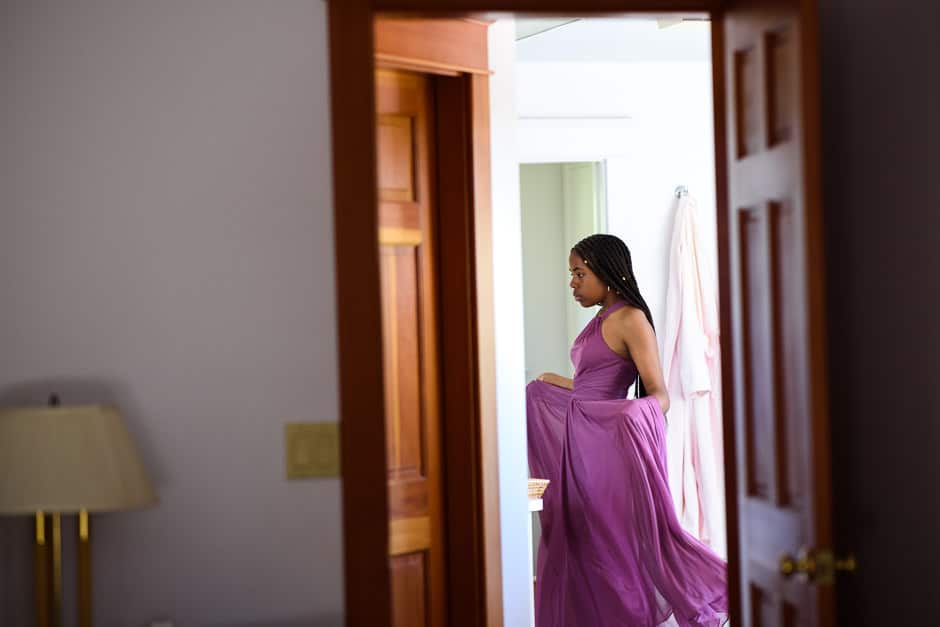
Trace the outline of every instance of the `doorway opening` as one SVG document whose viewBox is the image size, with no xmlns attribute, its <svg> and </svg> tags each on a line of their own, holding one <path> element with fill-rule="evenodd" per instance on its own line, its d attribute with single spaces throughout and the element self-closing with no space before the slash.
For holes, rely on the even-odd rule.
<svg viewBox="0 0 940 627">
<path fill-rule="evenodd" d="M 575 376 L 568 350 L 597 312 L 574 301 L 568 286 L 568 252 L 578 240 L 595 233 L 612 233 L 632 249 L 636 273 L 661 333 L 671 323 L 671 335 L 661 334 L 659 348 L 671 401 L 668 456 L 675 510 L 686 531 L 726 558 L 721 420 L 715 184 L 710 25 L 701 15 L 684 20 L 619 17 L 532 20 L 501 16 L 483 21 L 386 17 L 376 21 L 375 105 L 382 328 L 391 607 L 396 625 L 439 625 L 474 599 L 472 568 L 474 556 L 455 550 L 456 519 L 476 514 L 457 494 L 480 479 L 486 515 L 477 523 L 485 538 L 476 555 L 485 555 L 486 585 L 474 591 L 487 597 L 487 624 L 534 625 L 539 516 L 523 489 L 529 474 L 526 446 L 526 384 L 546 370 Z M 455 65 L 424 65 L 414 58 L 416 35 L 423 32 L 428 40 L 466 37 L 466 50 L 474 50 L 474 31 L 486 30 L 485 72 L 463 80 Z M 492 342 L 492 379 L 478 378 L 479 396 L 461 395 L 474 374 L 485 374 L 487 363 L 465 364 L 457 357 Z M 683 392 L 680 365 L 710 359 L 695 394 Z M 670 278 L 690 253 L 707 284 L 681 286 Z M 460 113 L 469 108 L 487 119 L 486 134 L 462 135 Z M 713 325 L 698 332 L 700 354 L 687 354 L 693 316 Z M 465 303 L 467 315 L 454 316 L 460 285 L 479 298 Z M 688 243 L 672 232 L 700 225 L 705 228 Z M 460 204 L 459 188 L 472 188 L 473 208 Z M 476 316 L 476 338 L 456 331 Z M 465 274 L 460 267 L 476 256 L 476 272 Z M 473 168 L 459 158 L 468 152 L 474 155 Z M 688 191 L 691 186 L 703 202 L 700 208 Z M 481 79 L 488 81 L 486 92 L 474 90 Z M 488 160 L 476 161 L 482 143 Z M 491 407 L 483 405 L 489 384 Z M 464 70 L 479 59 L 464 59 Z M 699 303 L 693 312 L 682 301 Z M 448 587 L 462 591 L 447 598 Z"/>
<path fill-rule="evenodd" d="M 392 607 L 397 623 L 441 624 L 448 612 L 444 591 L 466 573 L 448 565 L 460 560 L 446 542 L 455 535 L 448 522 L 470 513 L 453 495 L 466 483 L 454 480 L 478 459 L 490 503 L 498 503 L 498 514 L 482 521 L 489 570 L 497 560 L 499 589 L 484 592 L 501 597 L 499 613 L 504 624 L 532 625 L 535 611 L 534 586 L 541 516 L 522 490 L 529 473 L 526 446 L 525 386 L 544 371 L 575 377 L 568 350 L 597 312 L 574 301 L 568 286 L 567 252 L 581 239 L 596 232 L 616 234 L 631 248 L 636 272 L 660 333 L 660 352 L 672 405 L 666 439 L 675 510 L 686 531 L 726 558 L 719 347 L 716 218 L 710 26 L 705 19 L 567 18 L 559 22 L 502 17 L 482 23 L 385 18 L 377 22 L 375 88 L 378 189 L 378 236 L 381 258 L 386 450 Z M 494 412 L 479 423 L 480 455 L 456 444 L 476 438 L 453 399 L 464 384 L 453 378 L 455 357 L 464 351 L 452 332 L 462 321 L 451 318 L 455 282 L 445 279 L 460 262 L 452 241 L 469 242 L 453 216 L 461 211 L 452 189 L 487 178 L 491 189 L 474 188 L 474 202 L 489 194 L 488 226 L 478 208 L 470 218 L 477 258 L 494 270 L 459 276 L 476 295 L 493 294 L 492 304 L 475 302 L 478 320 L 492 312 Z M 414 54 L 412 38 L 424 29 L 445 39 L 467 37 L 473 50 L 473 30 L 486 29 L 487 98 L 479 104 L 489 122 L 487 171 L 468 171 L 455 155 L 478 148 L 482 138 L 474 133 L 468 147 L 453 112 L 466 106 L 467 85 L 446 66 L 422 72 L 413 59 L 386 51 L 395 44 Z M 704 363 L 696 391 L 685 393 L 682 378 L 690 363 Z M 695 266 L 694 284 L 681 282 L 682 264 Z M 702 207 L 688 193 L 689 186 L 701 193 Z M 686 230 L 702 228 L 684 240 Z M 679 181 L 684 192 L 674 197 Z"/>
<path fill-rule="evenodd" d="M 673 502 L 682 528 L 727 560 L 717 267 L 718 263 L 710 25 L 706 18 L 664 19 L 633 17 L 569 18 L 516 18 L 513 68 L 522 240 L 526 383 L 548 371 L 571 379 L 575 369 L 569 354 L 573 342 L 597 311 L 574 302 L 568 282 L 568 252 L 581 239 L 595 233 L 615 234 L 629 246 L 639 286 L 652 311 L 671 407 L 667 414 L 666 453 Z M 532 563 L 535 570 L 542 514 L 532 514 Z M 520 559 L 505 548 L 504 562 Z M 497 325 L 497 352 L 507 349 L 500 345 Z"/>
<path fill-rule="evenodd" d="M 519 205 L 519 165 L 513 80 L 515 46 L 515 25 L 492 13 L 468 15 L 467 10 L 527 11 L 526 0 L 484 3 L 417 0 L 330 2 L 331 95 L 333 118 L 334 223 L 338 266 L 359 280 L 337 282 L 337 298 L 359 304 L 339 319 L 340 389 L 346 600 L 349 625 L 514 625 L 530 591 L 531 561 L 513 559 L 507 549 L 530 546 L 516 522 L 529 519 L 524 488 L 527 458 L 514 447 L 524 445 L 525 408 L 519 393 L 525 382 L 524 328 L 520 213 L 503 209 Z M 671 0 L 636 2 L 584 0 L 574 7 L 558 1 L 544 7 L 563 12 L 702 18 L 711 15 L 711 44 L 720 307 L 723 441 L 734 454 L 725 457 L 729 607 L 738 625 L 800 621 L 825 627 L 833 623 L 832 573 L 800 570 L 819 564 L 838 570 L 840 562 L 832 557 L 826 382 L 824 287 L 818 269 L 823 267 L 815 13 L 810 4 L 769 0 L 683 3 L 682 15 Z M 391 554 L 390 441 L 388 413 L 402 397 L 387 393 L 386 371 L 393 368 L 383 351 L 383 289 L 394 290 L 379 274 L 381 245 L 416 248 L 391 266 L 411 272 L 426 258 L 424 234 L 391 226 L 382 234 L 377 199 L 376 68 L 449 78 L 433 81 L 426 128 L 432 128 L 429 165 L 435 206 L 429 214 L 440 298 L 426 301 L 441 331 L 437 333 L 440 401 L 439 442 L 422 441 L 412 459 L 422 462 L 433 445 L 443 461 L 437 504 L 416 518 L 439 517 L 437 546 L 443 554 L 435 576 L 417 539 L 434 541 L 434 520 L 401 519 L 399 553 Z M 417 135 L 411 113 L 390 113 L 388 145 L 411 157 L 384 172 L 411 182 L 411 186 L 387 188 L 403 202 L 414 202 Z M 404 505 L 423 508 L 432 497 L 411 500 L 403 483 Z M 709 196 L 684 179 L 677 182 L 701 200 Z M 423 386 L 426 363 L 408 373 Z M 597 157 L 567 156 L 563 161 L 598 161 Z M 797 573 L 811 585 L 792 585 Z M 419 425 L 430 414 L 413 411 Z M 429 18 L 434 12 L 448 12 L 453 17 Z M 365 235 L 380 246 L 361 246 Z"/>
</svg>

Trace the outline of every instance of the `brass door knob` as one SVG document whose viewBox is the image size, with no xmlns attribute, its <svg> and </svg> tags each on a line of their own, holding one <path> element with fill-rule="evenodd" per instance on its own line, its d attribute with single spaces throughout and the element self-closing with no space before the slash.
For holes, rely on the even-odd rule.
<svg viewBox="0 0 940 627">
<path fill-rule="evenodd" d="M 857 562 L 853 554 L 843 558 L 836 558 L 831 550 L 812 550 L 802 549 L 796 558 L 788 554 L 782 555 L 779 562 L 779 572 L 786 578 L 796 576 L 805 581 L 821 585 L 829 585 L 834 582 L 836 572 L 855 572 L 857 568 Z"/>
</svg>

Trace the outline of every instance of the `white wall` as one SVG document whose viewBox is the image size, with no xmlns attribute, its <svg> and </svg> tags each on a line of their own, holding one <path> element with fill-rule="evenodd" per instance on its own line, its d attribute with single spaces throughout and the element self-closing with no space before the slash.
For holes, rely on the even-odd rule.
<svg viewBox="0 0 940 627">
<path fill-rule="evenodd" d="M 343 605 L 339 480 L 285 481 L 282 426 L 286 421 L 329 421 L 338 418 L 325 3 L 318 0 L 165 0 L 158 2 L 115 0 L 11 0 L 0 6 L 0 136 L 4 137 L 0 157 L 0 402 L 41 402 L 53 388 L 68 402 L 111 401 L 122 407 L 161 497 L 159 506 L 140 512 L 103 515 L 93 518 L 96 626 L 142 626 L 163 615 L 181 627 L 338 625 Z M 0 625 L 30 625 L 29 559 L 0 562 L 0 583 L 11 582 L 17 592 L 0 595 Z M 28 521 L 4 521 L 0 530 L 3 558 L 29 546 Z M 68 589 L 64 625 L 74 625 L 74 602 Z"/>
<path fill-rule="evenodd" d="M 491 136 L 495 325 L 500 498 L 504 617 L 505 627 L 521 627 L 530 624 L 532 615 L 531 550 L 528 540 L 528 520 L 526 480 L 528 476 L 525 410 L 525 346 L 524 342 L 520 196 L 515 120 L 514 64 L 515 58 L 514 22 L 510 19 L 502 19 L 490 26 L 490 65 L 494 72 L 490 84 L 491 112 Z"/>
<path fill-rule="evenodd" d="M 527 162 L 607 159 L 608 199 L 608 232 L 620 236 L 631 249 L 639 285 L 652 310 L 657 327 L 663 327 L 668 253 L 675 207 L 674 189 L 684 183 L 698 202 L 707 242 L 715 243 L 715 204 L 713 134 L 710 62 L 696 62 L 595 63 L 529 62 L 517 64 L 517 97 L 520 116 L 528 118 L 554 116 L 586 116 L 575 120 L 521 120 L 519 134 L 520 158 Z M 630 119 L 587 119 L 590 115 L 626 116 Z M 717 259 L 717 248 L 710 257 Z"/>
</svg>

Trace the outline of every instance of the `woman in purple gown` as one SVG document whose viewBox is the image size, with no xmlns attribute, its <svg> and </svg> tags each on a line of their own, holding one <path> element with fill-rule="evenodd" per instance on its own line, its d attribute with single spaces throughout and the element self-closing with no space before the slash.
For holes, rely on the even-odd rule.
<svg viewBox="0 0 940 627">
<path fill-rule="evenodd" d="M 667 479 L 665 447 L 665 414 L 669 407 L 650 310 L 639 292 L 628 248 L 619 238 L 609 235 L 593 235 L 576 244 L 569 258 L 573 296 L 583 307 L 602 306 L 575 341 L 570 353 L 576 371 L 573 380 L 548 372 L 527 386 L 528 451 L 531 477 L 551 479 L 540 516 L 542 530 L 537 562 L 536 627 L 657 627 L 672 618 L 680 627 L 717 627 L 727 623 L 726 565 L 716 554 L 681 528 L 674 510 Z M 636 382 L 636 399 L 626 399 L 628 388 Z"/>
</svg>

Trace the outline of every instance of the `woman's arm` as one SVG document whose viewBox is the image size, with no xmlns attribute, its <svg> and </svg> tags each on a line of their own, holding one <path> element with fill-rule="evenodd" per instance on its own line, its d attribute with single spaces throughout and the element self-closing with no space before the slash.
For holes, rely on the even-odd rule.
<svg viewBox="0 0 940 627">
<path fill-rule="evenodd" d="M 657 343 L 653 329 L 640 309 L 630 307 L 624 312 L 622 329 L 623 337 L 631 358 L 637 368 L 646 389 L 647 395 L 655 397 L 659 402 L 664 416 L 668 411 L 670 403 L 663 377 Z"/>
<path fill-rule="evenodd" d="M 538 380 L 560 387 L 570 390 L 573 390 L 573 380 L 553 373 L 544 373 L 538 377 Z"/>
</svg>

